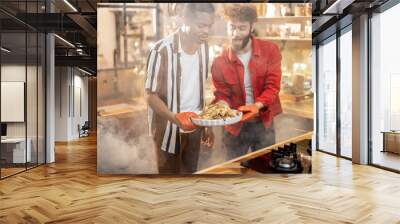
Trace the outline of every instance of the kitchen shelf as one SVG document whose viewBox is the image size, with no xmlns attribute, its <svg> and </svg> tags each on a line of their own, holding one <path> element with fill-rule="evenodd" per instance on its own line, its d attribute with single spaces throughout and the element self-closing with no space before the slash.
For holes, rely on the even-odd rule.
<svg viewBox="0 0 400 224">
<path fill-rule="evenodd" d="M 273 37 L 269 37 L 264 36 L 260 37 L 255 37 L 258 39 L 267 40 L 284 41 L 299 41 L 310 42 L 313 40 L 310 38 L 287 38 Z M 228 37 L 224 36 L 210 36 L 211 39 L 228 39 Z"/>
<path fill-rule="evenodd" d="M 288 38 L 272 37 L 258 37 L 259 39 L 266 40 L 283 41 L 299 41 L 310 42 L 313 40 L 310 38 Z"/>
<path fill-rule="evenodd" d="M 258 17 L 258 21 L 256 22 L 265 22 L 278 23 L 295 22 L 299 22 L 300 19 L 300 22 L 306 22 L 308 19 L 311 23 L 311 16 L 286 16 L 282 17 L 282 16 L 280 17 Z"/>
</svg>

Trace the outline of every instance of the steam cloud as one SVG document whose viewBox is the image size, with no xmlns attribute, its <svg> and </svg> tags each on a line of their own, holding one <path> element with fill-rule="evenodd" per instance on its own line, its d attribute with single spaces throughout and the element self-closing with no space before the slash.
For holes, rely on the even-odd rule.
<svg viewBox="0 0 400 224">
<path fill-rule="evenodd" d="M 100 118 L 99 121 L 98 156 L 98 168 L 100 173 L 138 174 L 158 174 L 155 151 L 154 150 L 154 144 L 151 137 L 148 134 L 146 125 L 148 123 L 137 120 L 132 120 L 129 125 L 133 128 L 127 129 L 120 127 L 121 122 L 115 118 Z"/>
</svg>

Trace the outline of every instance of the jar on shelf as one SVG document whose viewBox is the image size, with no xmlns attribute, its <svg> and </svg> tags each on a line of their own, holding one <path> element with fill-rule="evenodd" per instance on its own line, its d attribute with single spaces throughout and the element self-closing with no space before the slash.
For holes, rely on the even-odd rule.
<svg viewBox="0 0 400 224">
<path fill-rule="evenodd" d="M 305 9 L 303 4 L 296 4 L 295 7 L 295 16 L 305 16 Z"/>
<path fill-rule="evenodd" d="M 290 26 L 290 35 L 292 36 L 296 36 L 296 37 L 300 36 L 301 30 L 301 24 L 297 23 L 291 23 Z"/>
<path fill-rule="evenodd" d="M 260 3 L 259 5 L 258 3 L 256 7 L 257 11 L 257 15 L 260 17 L 264 17 L 266 14 L 266 3 Z"/>
<path fill-rule="evenodd" d="M 305 16 L 311 17 L 312 15 L 312 4 L 306 4 L 305 9 Z"/>
<path fill-rule="evenodd" d="M 305 38 L 311 38 L 312 34 L 312 28 L 311 21 L 309 20 L 307 20 L 305 25 L 304 28 Z"/>
<path fill-rule="evenodd" d="M 289 3 L 283 3 L 281 6 L 280 11 L 281 9 L 281 16 L 290 16 L 291 14 L 291 8 Z"/>
</svg>

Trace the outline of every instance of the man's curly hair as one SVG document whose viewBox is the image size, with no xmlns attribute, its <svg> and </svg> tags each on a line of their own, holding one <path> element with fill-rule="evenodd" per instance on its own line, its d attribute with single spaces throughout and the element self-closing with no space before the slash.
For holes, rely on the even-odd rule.
<svg viewBox="0 0 400 224">
<path fill-rule="evenodd" d="M 248 22 L 253 23 L 257 21 L 257 12 L 255 7 L 251 5 L 245 4 L 233 4 L 233 5 L 225 7 L 224 10 L 224 15 L 227 20 L 235 20 L 244 21 Z"/>
</svg>

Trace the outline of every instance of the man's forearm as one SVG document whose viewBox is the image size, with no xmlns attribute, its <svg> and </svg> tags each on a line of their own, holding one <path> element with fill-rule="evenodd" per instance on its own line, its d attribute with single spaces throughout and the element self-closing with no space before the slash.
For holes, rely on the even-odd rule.
<svg viewBox="0 0 400 224">
<path fill-rule="evenodd" d="M 154 111 L 156 113 L 162 117 L 176 124 L 178 124 L 178 122 L 176 118 L 174 113 L 170 111 L 165 103 L 161 100 L 157 94 L 151 93 L 147 93 L 147 101 L 149 105 Z"/>
</svg>

